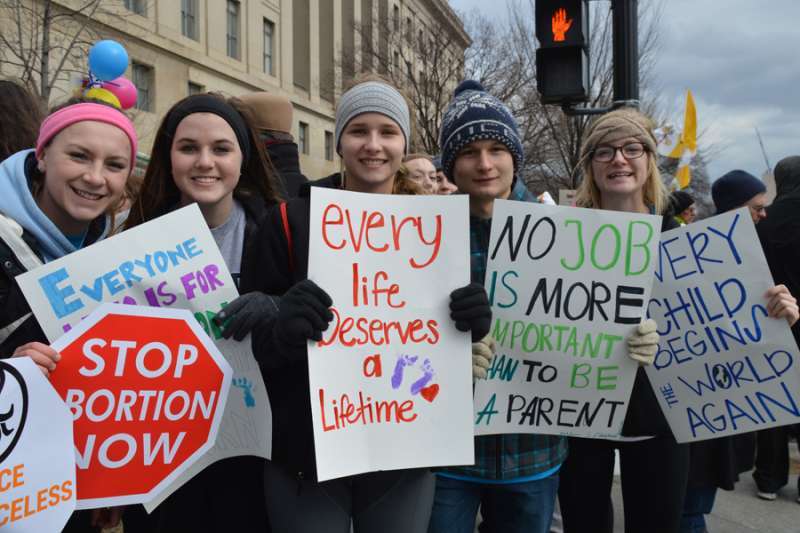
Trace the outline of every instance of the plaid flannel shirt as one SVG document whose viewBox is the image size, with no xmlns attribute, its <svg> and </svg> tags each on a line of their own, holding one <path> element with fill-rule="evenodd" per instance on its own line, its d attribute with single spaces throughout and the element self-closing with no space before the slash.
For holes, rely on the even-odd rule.
<svg viewBox="0 0 800 533">
<path fill-rule="evenodd" d="M 475 464 L 470 466 L 441 468 L 442 473 L 485 479 L 494 481 L 528 477 L 543 473 L 560 465 L 566 457 L 567 449 L 567 441 L 565 437 L 553 435 L 525 434 L 505 434 L 475 437 Z M 484 284 L 487 264 L 491 223 L 491 219 L 482 219 L 470 216 L 470 241 L 471 277 L 473 282 Z M 509 199 L 519 201 L 538 202 L 536 198 L 525 186 L 519 178 L 515 180 Z"/>
</svg>

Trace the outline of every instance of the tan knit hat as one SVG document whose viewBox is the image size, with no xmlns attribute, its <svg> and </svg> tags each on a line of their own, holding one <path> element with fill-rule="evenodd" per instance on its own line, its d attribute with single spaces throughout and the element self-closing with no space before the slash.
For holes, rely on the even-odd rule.
<svg viewBox="0 0 800 533">
<path fill-rule="evenodd" d="M 289 133 L 291 132 L 293 113 L 293 108 L 291 103 L 287 98 L 265 92 L 255 92 L 240 96 L 239 99 L 250 108 L 255 119 L 255 127 L 260 130 L 268 130 Z"/>
<path fill-rule="evenodd" d="M 587 162 L 589 153 L 596 149 L 601 143 L 606 144 L 627 138 L 634 138 L 643 143 L 650 153 L 656 153 L 656 141 L 653 131 L 654 124 L 651 119 L 639 111 L 632 108 L 621 108 L 600 116 L 592 123 L 587 132 L 581 150 L 581 159 Z"/>
</svg>

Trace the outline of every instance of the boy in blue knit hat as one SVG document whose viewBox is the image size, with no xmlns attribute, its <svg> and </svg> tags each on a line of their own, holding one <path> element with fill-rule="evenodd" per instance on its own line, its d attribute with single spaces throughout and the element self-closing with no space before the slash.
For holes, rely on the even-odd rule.
<svg viewBox="0 0 800 533">
<path fill-rule="evenodd" d="M 479 505 L 486 530 L 507 533 L 545 533 L 549 530 L 558 486 L 558 471 L 566 456 L 566 439 L 560 436 L 524 434 L 507 434 L 475 437 L 475 465 L 443 469 L 438 472 L 434 505 L 428 533 L 472 533 Z M 496 198 L 536 202 L 535 196 L 529 192 L 517 175 L 523 164 L 523 151 L 515 119 L 507 107 L 475 81 L 467 80 L 460 84 L 443 118 L 440 142 L 442 149 L 442 168 L 446 176 L 452 180 L 461 192 L 469 195 L 470 209 L 470 240 L 472 281 L 483 284 L 485 277 L 493 203 Z M 493 341 L 489 337 L 473 345 L 473 367 L 488 369 L 492 355 Z"/>
</svg>

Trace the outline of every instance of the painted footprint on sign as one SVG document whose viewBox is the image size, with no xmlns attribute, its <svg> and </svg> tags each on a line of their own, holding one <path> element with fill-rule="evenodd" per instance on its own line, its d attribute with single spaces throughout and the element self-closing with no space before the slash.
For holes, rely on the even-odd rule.
<svg viewBox="0 0 800 533">
<path fill-rule="evenodd" d="M 392 388 L 396 390 L 402 386 L 403 381 L 407 368 L 411 367 L 419 370 L 423 374 L 411 384 L 410 391 L 412 395 L 420 395 L 429 402 L 433 402 L 439 391 L 439 385 L 435 383 L 429 385 L 435 374 L 430 359 L 426 358 L 418 366 L 417 363 L 420 357 L 411 355 L 399 354 L 391 379 Z"/>
<path fill-rule="evenodd" d="M 26 421 L 28 408 L 28 392 L 23 376 L 14 366 L 0 361 L 0 465 L 9 456 L 19 440 Z"/>
<path fill-rule="evenodd" d="M 252 394 L 252 390 L 253 384 L 246 378 L 243 377 L 234 379 L 232 383 L 236 387 L 242 389 L 244 396 L 244 403 L 247 408 L 253 408 L 255 405 L 255 399 Z"/>
</svg>

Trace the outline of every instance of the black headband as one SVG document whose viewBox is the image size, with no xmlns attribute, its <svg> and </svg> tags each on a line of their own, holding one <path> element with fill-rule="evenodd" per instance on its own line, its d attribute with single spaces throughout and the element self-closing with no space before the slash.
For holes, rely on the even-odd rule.
<svg viewBox="0 0 800 533">
<path fill-rule="evenodd" d="M 236 136 L 243 155 L 243 167 L 249 159 L 251 150 L 247 124 L 239 112 L 220 98 L 212 95 L 202 94 L 188 98 L 171 110 L 167 118 L 166 133 L 173 138 L 180 122 L 190 114 L 199 113 L 212 113 L 224 119 L 232 128 Z"/>
</svg>

